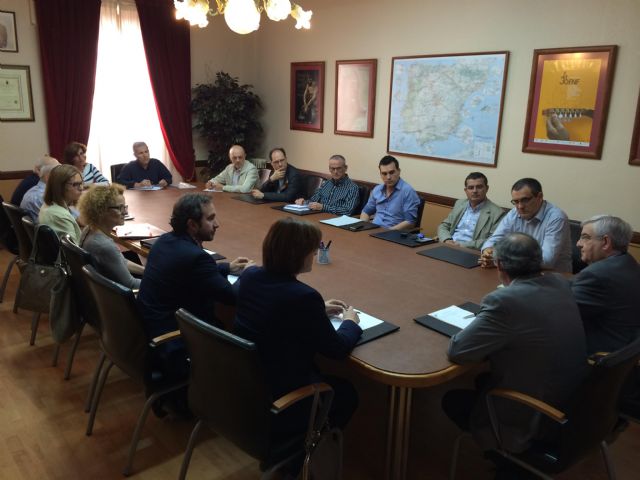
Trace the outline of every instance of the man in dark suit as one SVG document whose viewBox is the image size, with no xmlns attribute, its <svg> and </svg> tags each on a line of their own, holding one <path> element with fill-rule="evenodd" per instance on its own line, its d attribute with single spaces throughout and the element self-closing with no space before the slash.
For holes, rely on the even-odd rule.
<svg viewBox="0 0 640 480">
<path fill-rule="evenodd" d="M 479 172 L 471 172 L 465 179 L 465 185 L 464 190 L 467 198 L 458 200 L 449 214 L 438 227 L 438 238 L 440 242 L 453 244 L 476 249 L 480 249 L 485 240 L 490 237 L 496 228 L 505 212 L 502 208 L 487 198 L 487 193 L 489 188 L 486 176 Z"/>
<path fill-rule="evenodd" d="M 573 293 L 581 313 L 587 339 L 587 350 L 589 354 L 601 351 L 609 352 L 614 351 L 630 343 L 640 335 L 640 266 L 627 250 L 633 234 L 631 226 L 620 218 L 608 215 L 598 215 L 582 223 L 582 232 L 577 244 L 581 252 L 581 259 L 589 265 L 575 277 L 572 286 Z"/>
<path fill-rule="evenodd" d="M 148 146 L 143 142 L 135 142 L 133 145 L 133 152 L 136 159 L 126 164 L 120 172 L 117 178 L 117 182 L 129 188 L 141 188 L 154 186 L 158 186 L 164 188 L 172 184 L 172 175 L 164 164 L 158 160 L 150 157 Z"/>
<path fill-rule="evenodd" d="M 236 292 L 227 279 L 228 274 L 240 274 L 246 266 L 253 264 L 248 258 L 240 257 L 229 263 L 217 264 L 210 254 L 203 250 L 202 242 L 212 240 L 219 225 L 216 219 L 216 211 L 210 196 L 199 193 L 184 195 L 175 203 L 170 221 L 173 231 L 163 235 L 154 243 L 148 258 L 138 297 L 138 302 L 147 335 L 150 339 L 178 329 L 174 313 L 180 308 L 184 308 L 201 319 L 213 324 L 217 324 L 214 314 L 215 303 L 236 304 Z M 161 345 L 156 351 L 156 366 L 163 371 L 179 377 L 185 376 L 188 371 L 183 342 L 179 339 Z"/>
<path fill-rule="evenodd" d="M 265 183 L 258 189 L 254 189 L 250 192 L 254 198 L 270 201 L 275 201 L 293 203 L 296 199 L 304 196 L 303 187 L 303 177 L 296 168 L 288 164 L 285 150 L 281 146 L 270 150 L 269 157 L 274 171 Z"/>
<path fill-rule="evenodd" d="M 462 428 L 472 432 L 477 442 L 485 449 L 496 445 L 490 426 L 484 393 L 491 388 L 514 389 L 560 408 L 582 379 L 587 366 L 584 334 L 578 308 L 571 294 L 569 282 L 558 274 L 541 275 L 542 253 L 538 242 L 530 236 L 522 233 L 506 234 L 495 246 L 494 253 L 500 281 L 505 285 L 483 298 L 481 309 L 472 323 L 451 339 L 448 355 L 451 361 L 462 364 L 490 361 L 490 372 L 479 377 L 476 382 L 478 390 L 452 390 L 444 396 L 442 404 L 447 415 Z M 526 450 L 531 439 L 540 433 L 539 418 L 530 410 L 514 403 L 498 399 L 495 403 L 498 417 L 504 428 L 502 432 L 505 446 L 515 452 Z"/>
</svg>

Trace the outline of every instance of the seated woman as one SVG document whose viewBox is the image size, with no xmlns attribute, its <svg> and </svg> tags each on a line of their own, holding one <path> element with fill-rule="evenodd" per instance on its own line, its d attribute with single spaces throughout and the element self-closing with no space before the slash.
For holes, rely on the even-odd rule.
<svg viewBox="0 0 640 480">
<path fill-rule="evenodd" d="M 92 185 L 82 196 L 78 205 L 83 223 L 87 224 L 80 237 L 79 245 L 93 255 L 99 271 L 104 275 L 112 280 L 132 289 L 139 289 L 141 279 L 132 277 L 132 273 L 141 276 L 144 272 L 144 267 L 124 258 L 109 234 L 115 226 L 124 225 L 124 218 L 127 212 L 127 206 L 123 195 L 124 187 L 118 184 L 109 185 Z"/>
<path fill-rule="evenodd" d="M 86 147 L 84 144 L 77 142 L 70 142 L 65 148 L 63 156 L 63 163 L 75 166 L 82 176 L 84 185 L 88 186 L 95 183 L 108 185 L 109 182 L 94 165 L 86 162 Z"/>
<path fill-rule="evenodd" d="M 246 269 L 239 281 L 239 293 L 234 333 L 255 343 L 264 363 L 265 371 L 275 399 L 302 386 L 316 382 L 326 382 L 333 387 L 335 395 L 329 418 L 332 426 L 343 428 L 348 422 L 358 403 L 357 393 L 352 385 L 343 379 L 321 375 L 314 363 L 314 357 L 318 353 L 331 358 L 346 358 L 359 339 L 362 331 L 358 325 L 359 319 L 353 308 L 338 300 L 325 301 L 317 291 L 296 279 L 297 275 L 311 271 L 315 255 L 321 240 L 321 232 L 316 225 L 302 220 L 288 217 L 277 221 L 272 225 L 263 242 L 263 267 L 253 267 Z M 281 421 L 280 427 L 283 432 L 303 431 L 306 426 L 308 411 L 300 411 Z M 336 331 L 328 316 L 343 313 L 344 320 Z"/>
<path fill-rule="evenodd" d="M 44 195 L 44 204 L 40 210 L 38 219 L 39 223 L 49 225 L 60 236 L 68 234 L 75 243 L 78 243 L 81 233 L 80 228 L 75 218 L 69 208 L 76 203 L 81 195 L 83 186 L 82 179 L 76 168 L 70 165 L 57 165 L 50 173 L 47 182 Z"/>
</svg>

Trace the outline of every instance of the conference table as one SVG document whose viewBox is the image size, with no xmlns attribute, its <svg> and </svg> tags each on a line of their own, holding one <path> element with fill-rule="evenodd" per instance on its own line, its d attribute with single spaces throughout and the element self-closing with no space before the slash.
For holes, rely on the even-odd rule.
<svg viewBox="0 0 640 480">
<path fill-rule="evenodd" d="M 484 295 L 493 290 L 498 282 L 495 270 L 476 268 L 468 269 L 416 254 L 416 252 L 437 246 L 411 248 L 369 236 L 383 229 L 353 232 L 317 222 L 335 216 L 325 213 L 301 216 L 306 221 L 318 223 L 325 243 L 332 241 L 330 252 L 331 263 L 327 265 L 315 264 L 311 272 L 300 275 L 299 279 L 317 289 L 325 299 L 338 298 L 366 313 L 399 326 L 399 330 L 355 348 L 348 361 L 349 368 L 389 387 L 388 428 L 386 442 L 386 479 L 404 479 L 406 472 L 412 393 L 414 389 L 438 385 L 459 376 L 470 368 L 449 363 L 446 354 L 449 339 L 416 323 L 413 319 L 450 305 L 458 305 L 467 301 L 479 303 Z M 220 226 L 213 241 L 204 245 L 207 249 L 220 253 L 230 260 L 238 256 L 246 256 L 261 264 L 261 242 L 270 226 L 277 219 L 292 214 L 271 208 L 282 203 L 252 204 L 237 200 L 234 193 L 211 192 Z M 181 195 L 202 190 L 202 184 L 197 189 L 185 190 L 170 188 L 160 191 L 126 191 L 125 196 L 134 223 L 148 223 L 167 231 L 171 230 L 169 223 L 172 206 Z M 129 240 L 128 245 L 144 255 L 147 251 Z"/>
</svg>

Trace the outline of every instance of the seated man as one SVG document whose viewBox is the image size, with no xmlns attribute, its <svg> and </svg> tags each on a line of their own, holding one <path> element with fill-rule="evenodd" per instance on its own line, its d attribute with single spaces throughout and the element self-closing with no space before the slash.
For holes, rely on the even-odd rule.
<svg viewBox="0 0 640 480">
<path fill-rule="evenodd" d="M 207 182 L 206 188 L 221 191 L 247 193 L 253 189 L 258 179 L 258 172 L 256 167 L 250 162 L 246 162 L 246 154 L 244 148 L 239 145 L 233 145 L 229 151 L 229 156 L 231 163 L 218 175 Z"/>
<path fill-rule="evenodd" d="M 58 160 L 52 157 L 44 156 L 41 160 L 42 165 L 39 168 L 40 182 L 26 192 L 20 204 L 20 207 L 27 211 L 34 223 L 38 223 L 38 216 L 41 208 L 44 202 L 44 193 L 49 175 L 52 169 L 59 164 Z"/>
<path fill-rule="evenodd" d="M 586 372 L 585 336 L 578 308 L 571 294 L 569 282 L 558 274 L 541 275 L 542 253 L 537 241 L 525 233 L 508 233 L 495 244 L 494 251 L 499 281 L 505 286 L 490 293 L 483 299 L 481 309 L 471 324 L 451 338 L 448 354 L 451 361 L 460 364 L 479 363 L 489 359 L 491 371 L 476 378 L 476 390 L 452 390 L 443 397 L 442 406 L 449 417 L 464 430 L 470 431 L 483 449 L 495 447 L 495 438 L 490 426 L 484 393 L 493 388 L 511 389 L 529 395 L 560 408 L 578 386 Z M 502 432 L 506 449 L 520 453 L 527 448 L 531 439 L 539 433 L 540 421 L 534 411 L 514 403 L 497 400 L 496 412 L 504 428 Z"/>
<path fill-rule="evenodd" d="M 581 259 L 589 265 L 573 278 L 572 290 L 580 311 L 587 339 L 587 353 L 591 354 L 599 351 L 608 352 L 618 350 L 640 336 L 640 267 L 634 258 L 627 251 L 633 232 L 630 225 L 618 217 L 607 215 L 598 215 L 582 223 L 582 232 L 577 244 L 581 252 Z"/>
<path fill-rule="evenodd" d="M 346 159 L 341 155 L 332 155 L 329 160 L 329 168 L 331 179 L 325 180 L 309 200 L 308 207 L 312 210 L 327 212 L 338 215 L 348 215 L 352 214 L 358 204 L 359 194 L 358 186 L 348 177 Z M 303 205 L 305 200 L 302 198 L 296 199 L 296 204 Z"/>
<path fill-rule="evenodd" d="M 403 230 L 410 229 L 416 225 L 418 209 L 420 204 L 420 199 L 415 191 L 410 185 L 400 178 L 400 169 L 398 160 L 394 157 L 387 155 L 380 160 L 379 167 L 380 174 L 383 184 L 375 186 L 371 192 L 369 199 L 360 216 L 363 221 L 371 221 L 377 225 L 393 230 Z"/>
<path fill-rule="evenodd" d="M 559 208 L 544 200 L 541 184 L 534 178 L 524 178 L 517 181 L 512 187 L 511 192 L 513 209 L 504 216 L 493 234 L 481 247 L 482 253 L 479 263 L 485 268 L 492 268 L 494 264 L 492 255 L 494 244 L 508 233 L 517 232 L 525 233 L 535 238 L 542 248 L 542 267 L 560 272 L 572 273 L 570 228 L 567 215 Z"/>
<path fill-rule="evenodd" d="M 210 254 L 203 250 L 202 243 L 212 240 L 219 225 L 216 219 L 216 211 L 210 196 L 199 193 L 183 195 L 174 206 L 170 221 L 173 231 L 162 235 L 154 244 L 149 254 L 137 299 L 148 339 L 179 329 L 174 314 L 180 308 L 184 308 L 201 319 L 213 324 L 218 324 L 214 315 L 215 303 L 236 304 L 236 293 L 226 277 L 229 273 L 240 274 L 251 262 L 242 256 L 229 263 L 217 264 Z M 179 339 L 164 344 L 155 350 L 157 368 L 176 378 L 185 377 L 188 371 L 183 342 Z"/>
<path fill-rule="evenodd" d="M 164 188 L 172 183 L 172 175 L 164 164 L 155 158 L 150 158 L 148 146 L 143 142 L 137 142 L 133 144 L 133 150 L 136 160 L 130 162 L 123 167 L 117 178 L 117 183 L 121 184 L 129 188 L 137 188 L 158 185 Z"/>
<path fill-rule="evenodd" d="M 303 178 L 296 168 L 288 164 L 285 150 L 281 146 L 271 150 L 269 154 L 270 161 L 274 171 L 265 183 L 258 189 L 254 189 L 250 192 L 255 199 L 264 199 L 270 201 L 275 201 L 293 203 L 296 199 L 300 197 L 303 191 Z"/>
<path fill-rule="evenodd" d="M 18 184 L 11 197 L 11 203 L 16 206 L 20 205 L 24 196 L 28 190 L 37 185 L 40 180 L 39 170 L 44 164 L 45 159 L 50 157 L 47 153 L 37 160 L 31 173 Z"/>
<path fill-rule="evenodd" d="M 464 190 L 468 199 L 457 200 L 451 212 L 439 226 L 438 231 L 439 241 L 469 248 L 479 249 L 487 238 L 491 236 L 505 212 L 502 208 L 489 200 L 486 196 L 489 188 L 486 176 L 479 172 L 472 172 L 466 177 Z"/>
</svg>

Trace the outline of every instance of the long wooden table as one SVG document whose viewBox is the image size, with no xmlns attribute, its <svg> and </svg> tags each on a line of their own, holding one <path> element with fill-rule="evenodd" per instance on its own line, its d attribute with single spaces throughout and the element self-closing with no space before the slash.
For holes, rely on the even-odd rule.
<svg viewBox="0 0 640 480">
<path fill-rule="evenodd" d="M 412 390 L 437 385 L 464 373 L 467 368 L 451 364 L 446 357 L 448 338 L 414 323 L 414 318 L 450 305 L 471 301 L 479 303 L 483 296 L 494 289 L 497 283 L 496 272 L 477 268 L 467 269 L 415 254 L 424 248 L 411 248 L 370 237 L 369 233 L 378 231 L 352 232 L 319 223 L 325 243 L 331 240 L 331 265 L 314 265 L 313 271 L 300 276 L 301 280 L 317 289 L 326 298 L 338 298 L 369 314 L 398 325 L 400 329 L 396 332 L 355 348 L 349 360 L 350 366 L 370 378 L 390 387 L 389 419 L 387 437 L 387 478 L 404 479 L 406 472 Z M 214 241 L 204 246 L 231 259 L 245 255 L 261 263 L 261 242 L 271 224 L 288 213 L 272 209 L 273 204 L 254 205 L 233 199 L 232 193 L 213 193 L 219 225 Z M 146 222 L 168 231 L 172 205 L 181 195 L 194 191 L 169 188 L 162 191 L 127 191 L 125 196 L 135 223 Z M 313 223 L 334 215 L 321 213 L 300 217 Z"/>
</svg>

